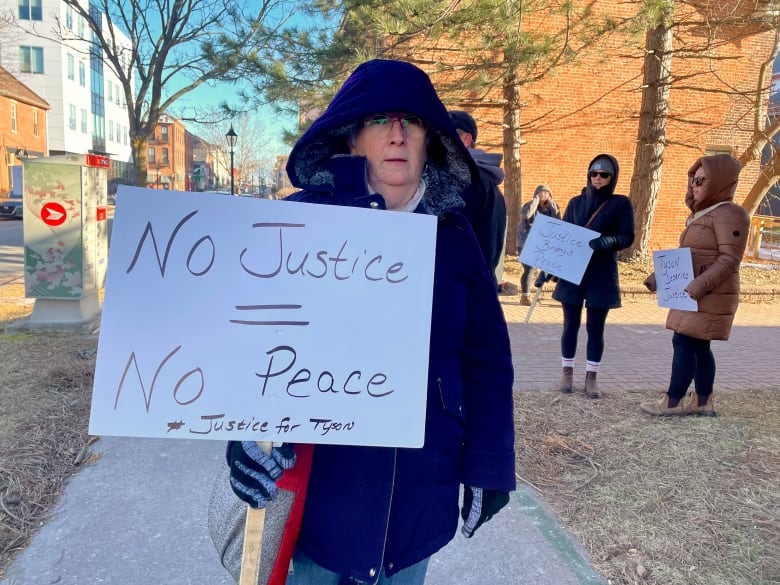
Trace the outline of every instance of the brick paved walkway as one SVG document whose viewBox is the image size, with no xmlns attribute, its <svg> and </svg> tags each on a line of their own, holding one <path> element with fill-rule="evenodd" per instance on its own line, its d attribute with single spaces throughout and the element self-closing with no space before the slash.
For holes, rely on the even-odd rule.
<svg viewBox="0 0 780 585">
<path fill-rule="evenodd" d="M 672 352 L 672 331 L 665 329 L 666 309 L 658 308 L 654 297 L 648 295 L 643 298 L 624 298 L 622 308 L 610 311 L 605 332 L 605 351 L 598 377 L 601 390 L 666 390 L 670 375 Z M 712 342 L 717 366 L 715 385 L 716 391 L 769 387 L 780 388 L 780 302 L 760 304 L 742 302 L 738 310 L 730 340 Z M 519 296 L 500 296 L 508 323 L 513 350 L 516 390 L 544 390 L 557 389 L 560 379 L 560 339 L 562 320 L 560 304 L 545 290 L 528 323 L 524 322 L 528 308 L 519 305 Z M 586 335 L 584 317 L 580 333 L 575 368 L 575 383 L 581 385 L 584 379 Z"/>
</svg>

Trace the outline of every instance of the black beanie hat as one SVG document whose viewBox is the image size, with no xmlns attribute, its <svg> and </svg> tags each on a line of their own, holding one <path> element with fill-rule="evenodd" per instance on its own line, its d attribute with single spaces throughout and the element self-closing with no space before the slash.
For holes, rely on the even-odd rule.
<svg viewBox="0 0 780 585">
<path fill-rule="evenodd" d="M 473 117 L 467 111 L 454 110 L 449 112 L 450 118 L 454 126 L 457 130 L 461 130 L 470 134 L 474 143 L 477 139 L 477 126 Z"/>
</svg>

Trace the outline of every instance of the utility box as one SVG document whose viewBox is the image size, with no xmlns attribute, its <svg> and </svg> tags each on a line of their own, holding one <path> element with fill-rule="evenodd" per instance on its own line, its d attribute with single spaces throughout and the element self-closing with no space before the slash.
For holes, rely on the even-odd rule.
<svg viewBox="0 0 780 585">
<path fill-rule="evenodd" d="M 29 329 L 83 328 L 91 326 L 100 313 L 99 290 L 103 287 L 106 273 L 108 252 L 107 203 L 107 170 L 111 164 L 108 157 L 96 155 L 65 155 L 23 160 L 25 277 L 25 295 L 36 300 L 29 321 Z"/>
</svg>

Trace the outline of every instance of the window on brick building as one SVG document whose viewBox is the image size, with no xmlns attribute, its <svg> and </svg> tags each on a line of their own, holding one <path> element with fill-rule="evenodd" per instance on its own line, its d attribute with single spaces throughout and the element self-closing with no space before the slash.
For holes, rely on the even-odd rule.
<svg viewBox="0 0 780 585">
<path fill-rule="evenodd" d="M 169 164 L 169 152 L 168 148 L 162 148 L 162 164 L 167 165 Z"/>
<path fill-rule="evenodd" d="M 39 138 L 39 115 L 38 117 L 39 112 L 37 109 L 33 109 L 32 113 L 33 119 L 33 136 L 37 138 L 38 136 Z"/>
<path fill-rule="evenodd" d="M 10 102 L 10 116 L 11 130 L 14 134 L 18 131 L 17 120 L 17 104 L 14 102 Z"/>
<path fill-rule="evenodd" d="M 726 145 L 709 145 L 705 147 L 705 156 L 712 156 L 722 154 L 733 155 L 734 151 L 733 147 Z"/>
<path fill-rule="evenodd" d="M 148 162 L 152 164 L 154 164 L 156 161 L 155 153 L 155 149 L 153 148 L 149 148 L 148 151 Z"/>
</svg>

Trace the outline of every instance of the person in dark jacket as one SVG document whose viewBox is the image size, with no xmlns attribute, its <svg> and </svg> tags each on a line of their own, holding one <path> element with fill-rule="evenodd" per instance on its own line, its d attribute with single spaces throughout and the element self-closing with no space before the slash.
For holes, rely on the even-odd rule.
<svg viewBox="0 0 780 585">
<path fill-rule="evenodd" d="M 562 369 L 561 392 L 568 393 L 573 392 L 573 371 L 583 304 L 586 309 L 586 326 L 587 334 L 585 396 L 597 399 L 601 394 L 597 384 L 597 376 L 604 349 L 604 329 L 609 310 L 621 306 L 617 260 L 617 252 L 630 246 L 634 239 L 634 223 L 633 208 L 628 197 L 614 193 L 619 176 L 619 162 L 610 154 L 599 154 L 591 162 L 588 168 L 587 185 L 579 195 L 571 199 L 564 213 L 563 221 L 589 228 L 600 233 L 600 237 L 592 239 L 589 243 L 593 253 L 579 285 L 559 279 L 552 297 L 561 302 L 563 310 L 563 329 L 561 341 Z"/>
<path fill-rule="evenodd" d="M 639 404 L 642 411 L 655 416 L 679 416 L 683 415 L 716 416 L 713 395 L 716 364 L 710 345 L 712 340 L 728 340 L 739 301 L 740 282 L 739 270 L 748 238 L 750 220 L 747 212 L 733 201 L 741 168 L 739 161 L 727 154 L 699 158 L 688 171 L 689 184 L 685 201 L 691 212 L 680 238 L 680 247 L 690 248 L 694 277 L 685 289 L 690 298 L 697 301 L 698 311 L 669 310 L 666 327 L 674 331 L 672 339 L 673 353 L 671 378 L 667 392 L 659 401 Z M 658 288 L 654 272 L 644 282 L 653 293 Z M 696 383 L 695 390 L 687 401 L 683 400 L 692 382 Z"/>
<path fill-rule="evenodd" d="M 468 537 L 508 502 L 510 492 L 515 489 L 512 382 L 514 378 L 508 332 L 491 276 L 467 220 L 458 210 L 464 205 L 460 194 L 477 176 L 477 167 L 462 144 L 427 74 L 409 63 L 375 59 L 361 64 L 349 77 L 324 112 L 295 144 L 286 169 L 293 185 L 303 190 L 289 197 L 294 201 L 368 208 L 378 210 L 438 215 L 428 374 L 425 437 L 422 449 L 325 445 L 315 445 L 301 526 L 288 585 L 359 583 L 386 583 L 416 585 L 423 583 L 429 557 L 452 539 L 458 527 L 459 489 L 463 484 L 462 533 Z M 254 475 L 231 470 L 231 484 L 237 495 L 254 506 L 263 506 L 272 493 L 276 455 L 251 463 Z M 247 449 L 239 442 L 229 460 L 247 466 Z M 404 307 L 381 307 L 377 310 L 402 311 Z"/>
<path fill-rule="evenodd" d="M 464 195 L 466 202 L 464 212 L 471 224 L 488 266 L 493 272 L 497 290 L 502 293 L 507 216 L 505 200 L 499 186 L 504 181 L 504 173 L 500 166 L 503 155 L 495 153 L 488 153 L 476 146 L 478 131 L 475 120 L 467 111 L 453 110 L 448 113 L 463 143 L 476 163 L 479 170 L 479 179 Z"/>
<path fill-rule="evenodd" d="M 516 242 L 518 257 L 521 253 L 536 216 L 540 213 L 556 219 L 561 219 L 560 209 L 552 197 L 551 188 L 545 184 L 540 184 L 535 188 L 533 198 L 521 207 L 520 218 L 516 234 Z M 521 263 L 523 270 L 520 279 L 520 305 L 531 306 L 530 294 L 531 282 L 533 276 L 533 267 L 528 264 Z"/>
</svg>

